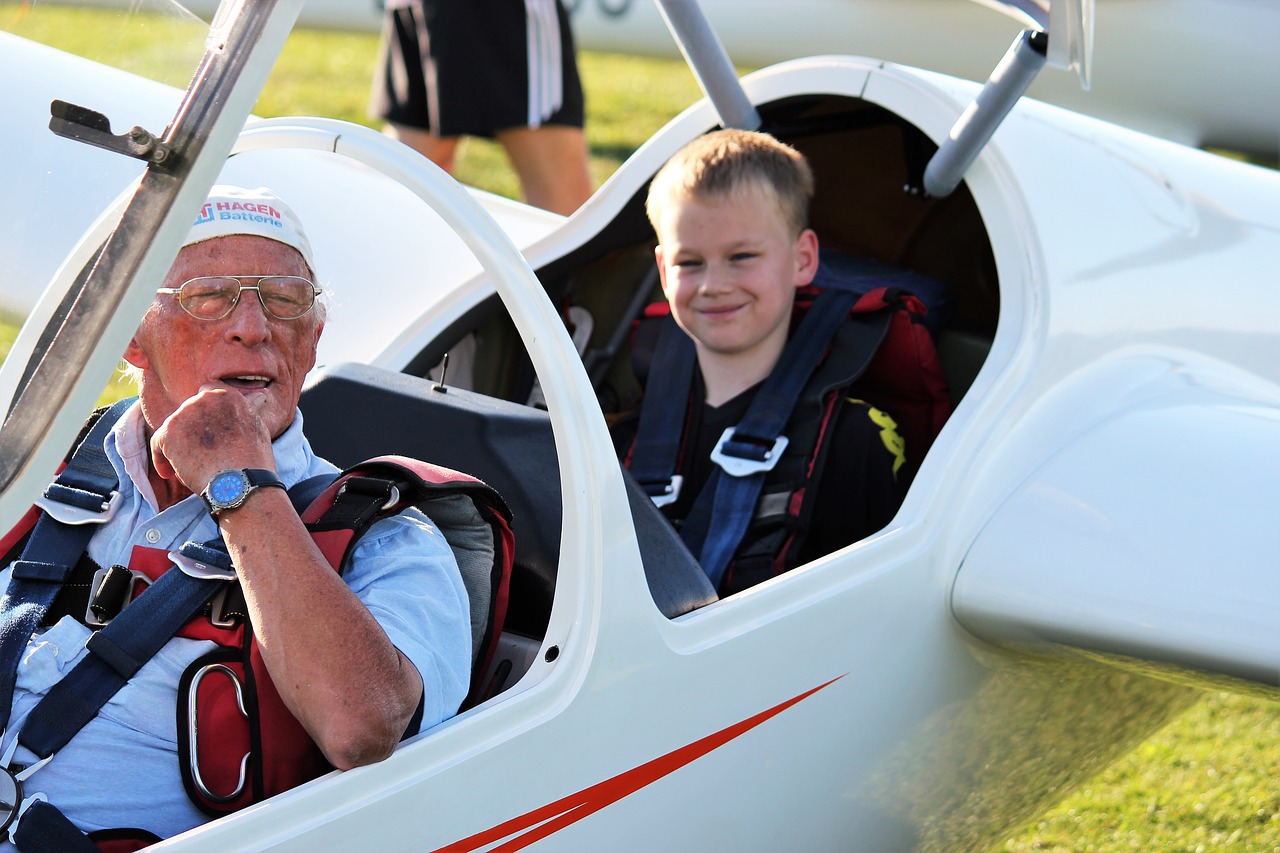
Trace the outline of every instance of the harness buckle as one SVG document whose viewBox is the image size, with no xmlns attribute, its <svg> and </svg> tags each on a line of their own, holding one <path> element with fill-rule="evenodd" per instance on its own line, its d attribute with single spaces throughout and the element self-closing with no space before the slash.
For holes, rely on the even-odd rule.
<svg viewBox="0 0 1280 853">
<path fill-rule="evenodd" d="M 729 476 L 742 477 L 773 470 L 789 442 L 786 436 L 780 435 L 773 441 L 772 446 L 752 445 L 760 451 L 757 456 L 740 455 L 737 451 L 744 443 L 738 442 L 736 447 L 729 447 L 734 438 L 737 427 L 731 426 L 724 431 L 710 455 L 711 460 L 721 467 Z"/>
<path fill-rule="evenodd" d="M 380 507 L 379 511 L 386 511 L 391 509 L 397 505 L 400 501 L 400 489 L 393 483 L 387 482 L 388 497 L 384 504 Z M 335 495 L 335 500 L 346 492 L 353 478 L 345 480 L 340 486 Z M 369 478 L 360 478 L 363 479 L 371 479 Z"/>
<path fill-rule="evenodd" d="M 26 804 L 23 798 L 23 787 L 16 774 L 6 768 L 0 768 L 0 838 L 9 837 L 11 828 L 16 829 L 16 824 Z"/>
<path fill-rule="evenodd" d="M 20 801 L 10 807 L 11 811 L 5 822 L 0 825 L 0 839 L 6 838 L 12 843 L 17 832 L 18 826 L 28 810 L 36 802 L 49 803 L 48 796 L 42 792 L 37 792 L 25 797 L 22 797 Z M 18 787 L 17 794 L 22 795 L 21 783 L 16 783 Z M 0 809 L 4 808 L 9 803 L 0 803 Z"/>
<path fill-rule="evenodd" d="M 188 541 L 180 549 L 168 552 L 167 556 L 179 570 L 190 577 L 199 580 L 235 581 L 238 577 L 228 557 L 225 553 Z"/>
<path fill-rule="evenodd" d="M 16 734 L 0 760 L 0 843 L 6 839 L 11 841 L 23 816 L 33 803 L 37 801 L 48 802 L 47 795 L 42 792 L 37 792 L 24 797 L 24 782 L 38 770 L 48 763 L 52 756 L 48 756 L 27 767 L 14 769 L 12 765 L 13 757 L 19 744 L 19 739 Z"/>
<path fill-rule="evenodd" d="M 135 570 L 129 570 L 121 566 L 113 566 L 105 568 L 100 568 L 95 572 L 91 584 L 89 597 L 82 622 L 89 628 L 103 628 L 128 605 L 133 601 L 139 583 L 144 589 L 153 582 L 146 574 Z"/>
<path fill-rule="evenodd" d="M 214 595 L 210 600 L 208 617 L 210 622 L 214 627 L 226 629 L 234 629 L 239 622 L 240 616 L 232 611 L 233 603 L 232 593 L 239 588 L 237 584 L 225 584 Z"/>
<path fill-rule="evenodd" d="M 102 501 L 99 509 L 90 509 L 61 501 L 49 496 L 49 492 L 58 484 L 54 483 L 39 497 L 33 503 L 55 520 L 68 525 L 101 524 L 113 518 L 119 507 L 122 498 L 119 490 L 113 490 L 108 498 Z"/>
<path fill-rule="evenodd" d="M 673 503 L 679 498 L 684 479 L 682 475 L 675 474 L 667 482 L 647 483 L 642 486 L 653 502 L 655 506 L 660 508 Z M 653 493 L 652 489 L 658 489 L 657 494 Z"/>
</svg>

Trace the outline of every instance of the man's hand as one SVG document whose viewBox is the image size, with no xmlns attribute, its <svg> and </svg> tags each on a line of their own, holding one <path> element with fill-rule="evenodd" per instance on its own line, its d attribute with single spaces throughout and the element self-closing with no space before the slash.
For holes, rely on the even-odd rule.
<svg viewBox="0 0 1280 853">
<path fill-rule="evenodd" d="M 243 395 L 233 390 L 204 385 L 196 395 L 186 400 L 161 425 L 151 437 L 152 460 L 156 473 L 165 480 L 178 480 L 192 493 L 199 493 L 218 471 L 229 468 L 275 468 L 270 435 L 254 408 Z"/>
<path fill-rule="evenodd" d="M 334 766 L 344 769 L 384 758 L 394 749 L 423 692 L 422 679 L 414 666 L 393 646 L 380 625 L 321 554 L 283 491 L 267 488 L 255 494 L 250 512 L 239 510 L 219 513 L 217 521 L 240 580 L 261 653 L 282 699 Z M 163 422 L 150 439 L 154 471 L 168 483 L 178 481 L 190 492 L 201 492 L 216 472 L 229 468 L 275 468 L 270 435 L 250 399 L 232 389 L 205 385 Z"/>
</svg>

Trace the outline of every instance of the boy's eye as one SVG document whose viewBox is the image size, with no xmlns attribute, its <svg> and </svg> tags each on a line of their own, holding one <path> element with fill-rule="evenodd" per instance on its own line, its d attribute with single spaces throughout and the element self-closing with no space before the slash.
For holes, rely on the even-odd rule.
<svg viewBox="0 0 1280 853">
<path fill-rule="evenodd" d="M 730 256 L 730 259 L 735 262 L 747 261 L 753 259 L 759 255 L 755 252 L 743 252 L 737 252 Z"/>
<path fill-rule="evenodd" d="M 702 265 L 702 261 L 695 259 L 681 259 L 676 261 L 675 266 L 684 269 L 696 268 Z"/>
</svg>

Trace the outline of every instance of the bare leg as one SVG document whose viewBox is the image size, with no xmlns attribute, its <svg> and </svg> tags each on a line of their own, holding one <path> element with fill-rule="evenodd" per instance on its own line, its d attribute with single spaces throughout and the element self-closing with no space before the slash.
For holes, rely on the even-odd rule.
<svg viewBox="0 0 1280 853">
<path fill-rule="evenodd" d="M 459 142 L 459 137 L 440 137 L 427 130 L 389 123 L 384 130 L 387 135 L 408 145 L 430 159 L 450 174 L 454 173 Z"/>
<path fill-rule="evenodd" d="M 497 132 L 496 139 L 504 148 L 511 163 L 519 178 L 526 203 L 565 215 L 574 212 L 592 194 L 592 184 L 588 168 L 588 149 L 584 132 L 579 128 L 549 125 L 535 129 L 515 128 Z"/>
</svg>

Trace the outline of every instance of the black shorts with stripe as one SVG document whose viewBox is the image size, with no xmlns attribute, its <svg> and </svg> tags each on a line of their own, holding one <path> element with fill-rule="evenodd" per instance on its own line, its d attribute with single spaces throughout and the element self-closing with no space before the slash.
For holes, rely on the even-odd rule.
<svg viewBox="0 0 1280 853">
<path fill-rule="evenodd" d="M 583 127 L 584 100 L 567 12 L 559 0 L 404 0 L 388 4 L 370 113 L 398 125 L 430 130 L 440 136 L 493 136 L 496 131 L 547 124 Z"/>
</svg>

